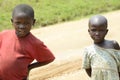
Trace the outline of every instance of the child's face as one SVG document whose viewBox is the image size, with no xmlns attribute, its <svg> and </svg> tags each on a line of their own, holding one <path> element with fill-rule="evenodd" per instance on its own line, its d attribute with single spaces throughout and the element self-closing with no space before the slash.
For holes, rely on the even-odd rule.
<svg viewBox="0 0 120 80">
<path fill-rule="evenodd" d="M 34 25 L 35 21 L 35 20 L 28 16 L 27 14 L 23 13 L 19 13 L 17 14 L 12 18 L 14 19 L 11 19 L 13 25 L 15 29 L 16 33 L 18 37 L 24 37 L 28 35 L 31 29 L 32 25 Z"/>
<path fill-rule="evenodd" d="M 88 31 L 91 37 L 94 41 L 94 43 L 100 43 L 105 40 L 104 39 L 104 38 L 108 31 L 107 27 L 104 25 L 94 25 L 90 24 L 89 27 Z"/>
</svg>

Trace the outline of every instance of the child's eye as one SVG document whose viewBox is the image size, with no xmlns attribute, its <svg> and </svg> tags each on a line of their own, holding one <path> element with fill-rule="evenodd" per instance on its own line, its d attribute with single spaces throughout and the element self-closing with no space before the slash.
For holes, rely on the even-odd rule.
<svg viewBox="0 0 120 80">
<path fill-rule="evenodd" d="M 15 22 L 16 25 L 19 25 L 21 23 L 19 22 Z"/>
<path fill-rule="evenodd" d="M 23 23 L 26 25 L 30 25 L 30 23 Z"/>
<path fill-rule="evenodd" d="M 97 30 L 95 29 L 91 29 L 92 32 L 95 32 Z"/>
</svg>

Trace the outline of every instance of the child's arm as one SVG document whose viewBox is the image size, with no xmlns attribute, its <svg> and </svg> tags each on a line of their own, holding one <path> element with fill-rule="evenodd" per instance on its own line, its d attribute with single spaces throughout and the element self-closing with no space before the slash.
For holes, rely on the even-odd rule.
<svg viewBox="0 0 120 80">
<path fill-rule="evenodd" d="M 36 59 L 36 62 L 31 63 L 28 67 L 29 72 L 31 69 L 45 65 L 53 61 L 54 61 L 55 58 L 52 52 L 48 49 L 46 45 L 45 46 L 43 42 L 38 40 L 39 41 L 35 41 L 38 42 L 35 47 L 33 47 L 35 51 L 33 55 L 31 52 L 33 58 Z"/>
<path fill-rule="evenodd" d="M 118 72 L 119 76 L 120 79 L 120 72 Z"/>
<path fill-rule="evenodd" d="M 91 70 L 92 72 L 91 68 L 91 64 L 90 53 L 89 53 L 87 48 L 85 48 L 83 52 L 82 63 L 82 68 L 85 69 L 86 72 L 89 77 L 91 77 Z"/>
<path fill-rule="evenodd" d="M 89 77 L 91 77 L 91 68 L 87 69 L 85 69 L 87 74 L 88 74 Z"/>
<path fill-rule="evenodd" d="M 35 62 L 29 65 L 28 67 L 28 71 L 29 71 L 34 68 L 35 68 L 46 65 L 47 64 L 53 61 L 55 59 L 50 60 L 45 62 Z"/>
<path fill-rule="evenodd" d="M 116 50 L 120 50 L 120 47 L 118 42 L 117 41 L 113 41 L 114 47 Z M 120 78 L 120 72 L 118 72 L 119 76 Z"/>
</svg>

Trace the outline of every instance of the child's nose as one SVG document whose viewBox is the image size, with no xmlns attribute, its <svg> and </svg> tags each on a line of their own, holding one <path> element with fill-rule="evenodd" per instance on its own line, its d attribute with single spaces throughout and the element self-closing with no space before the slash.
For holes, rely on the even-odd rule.
<svg viewBox="0 0 120 80">
<path fill-rule="evenodd" d="M 99 35 L 101 33 L 97 31 L 95 34 L 95 35 Z"/>
<path fill-rule="evenodd" d="M 19 28 L 23 29 L 21 28 L 25 28 L 26 27 L 22 24 L 20 24 L 19 27 Z"/>
</svg>

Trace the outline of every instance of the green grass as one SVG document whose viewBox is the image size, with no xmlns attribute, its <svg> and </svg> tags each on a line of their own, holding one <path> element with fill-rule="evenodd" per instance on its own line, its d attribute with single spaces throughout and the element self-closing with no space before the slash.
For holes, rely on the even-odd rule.
<svg viewBox="0 0 120 80">
<path fill-rule="evenodd" d="M 35 17 L 37 21 L 36 20 L 36 25 L 35 25 L 36 27 L 41 26 L 45 26 L 54 24 L 62 22 L 67 21 L 78 19 L 80 19 L 87 16 L 92 14 L 96 14 L 106 12 L 120 9 L 120 1 L 118 0 L 0 0 L 0 31 L 6 29 L 10 29 L 12 28 L 10 20 L 11 18 L 12 9 L 18 4 L 24 3 L 27 4 L 31 5 L 34 8 L 35 12 Z"/>
</svg>

